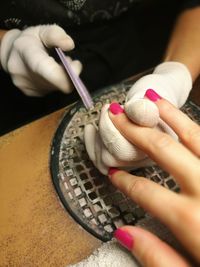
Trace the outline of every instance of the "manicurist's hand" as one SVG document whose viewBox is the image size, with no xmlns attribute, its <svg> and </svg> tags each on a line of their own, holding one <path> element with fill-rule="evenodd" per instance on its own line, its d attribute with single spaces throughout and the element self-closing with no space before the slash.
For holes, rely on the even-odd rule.
<svg viewBox="0 0 200 267">
<path fill-rule="evenodd" d="M 64 51 L 71 51 L 74 47 L 74 42 L 72 39 L 62 28 L 55 24 L 51 25 L 41 25 L 30 27 L 24 30 L 15 29 L 5 32 L 1 40 L 0 49 L 0 62 L 2 67 L 11 77 L 13 82 L 25 95 L 32 96 L 42 96 L 54 90 L 59 90 L 65 93 L 70 93 L 73 88 L 69 78 L 61 65 L 49 54 L 49 50 L 59 46 Z M 82 67 L 81 63 L 77 60 L 72 61 L 69 57 L 68 59 L 72 67 L 78 76 L 80 74 Z"/>
<path fill-rule="evenodd" d="M 192 121 L 183 113 L 167 101 L 161 98 L 152 90 L 145 94 L 149 99 L 155 103 L 158 108 L 161 119 L 169 125 L 175 132 L 179 136 L 180 142 L 175 141 L 169 135 L 158 130 L 159 129 L 138 126 L 129 120 L 121 108 L 121 112 L 116 112 L 116 105 L 111 104 L 108 112 L 111 120 L 120 133 L 128 140 L 142 150 L 160 166 L 168 172 L 172 174 L 180 186 L 180 193 L 173 192 L 143 177 L 138 177 L 118 169 L 110 168 L 109 173 L 110 179 L 115 186 L 143 208 L 157 218 L 169 228 L 195 261 L 200 264 L 200 158 L 200 127 Z M 126 226 L 116 230 L 115 237 L 125 246 L 130 250 L 143 266 L 150 267 L 169 267 L 176 266 L 180 267 L 191 266 L 186 259 L 167 244 L 151 233 L 141 228 L 130 226 Z"/>
</svg>

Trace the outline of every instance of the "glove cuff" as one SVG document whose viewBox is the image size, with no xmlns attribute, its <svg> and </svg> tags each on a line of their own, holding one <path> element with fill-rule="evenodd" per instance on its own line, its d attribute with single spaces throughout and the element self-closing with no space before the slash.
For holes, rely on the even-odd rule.
<svg viewBox="0 0 200 267">
<path fill-rule="evenodd" d="M 4 70 L 4 71 L 8 72 L 8 71 L 7 67 L 10 54 L 11 49 L 13 45 L 13 43 L 21 33 L 22 32 L 18 29 L 14 29 L 9 31 L 3 36 L 3 37 L 1 41 L 0 48 L 0 59 L 1 65 Z"/>
<path fill-rule="evenodd" d="M 169 77 L 168 82 L 169 80 L 170 84 L 174 91 L 174 95 L 179 95 L 177 106 L 180 107 L 184 104 L 189 94 L 192 87 L 192 78 L 190 73 L 187 67 L 183 64 L 179 62 L 166 62 L 159 64 L 154 70 L 153 74 L 163 75 Z"/>
</svg>

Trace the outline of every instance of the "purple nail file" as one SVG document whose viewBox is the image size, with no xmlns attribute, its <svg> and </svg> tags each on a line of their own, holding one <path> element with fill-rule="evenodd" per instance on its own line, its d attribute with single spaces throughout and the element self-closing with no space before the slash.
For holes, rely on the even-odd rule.
<svg viewBox="0 0 200 267">
<path fill-rule="evenodd" d="M 73 70 L 71 66 L 68 62 L 65 57 L 65 55 L 61 49 L 59 48 L 55 48 L 56 51 L 64 67 L 72 82 L 77 91 L 81 98 L 86 109 L 90 109 L 94 107 L 93 101 L 87 89 L 84 84 L 80 78 Z"/>
</svg>

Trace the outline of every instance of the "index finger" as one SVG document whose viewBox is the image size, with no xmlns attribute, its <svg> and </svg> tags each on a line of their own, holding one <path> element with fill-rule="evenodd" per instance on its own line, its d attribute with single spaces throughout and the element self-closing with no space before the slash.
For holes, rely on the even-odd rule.
<svg viewBox="0 0 200 267">
<path fill-rule="evenodd" d="M 195 193 L 199 194 L 199 188 L 200 160 L 190 151 L 181 144 L 175 141 L 168 135 L 154 128 L 150 128 L 138 126 L 132 123 L 127 117 L 124 113 L 119 114 L 115 115 L 110 112 L 109 115 L 111 119 L 114 124 L 125 138 L 142 150 L 151 158 L 155 161 L 164 169 L 168 172 L 172 174 L 179 184 L 182 189 L 182 191 L 193 194 Z"/>
<path fill-rule="evenodd" d="M 180 110 L 178 109 L 168 101 L 162 98 L 158 95 L 152 89 L 148 89 L 146 92 L 145 96 L 156 104 L 159 110 L 160 117 L 174 130 L 179 137 L 182 143 L 186 146 L 194 153 L 199 157 L 200 157 L 200 126 L 193 121 L 185 114 Z M 153 95 L 156 97 L 152 98 L 152 96 Z"/>
</svg>

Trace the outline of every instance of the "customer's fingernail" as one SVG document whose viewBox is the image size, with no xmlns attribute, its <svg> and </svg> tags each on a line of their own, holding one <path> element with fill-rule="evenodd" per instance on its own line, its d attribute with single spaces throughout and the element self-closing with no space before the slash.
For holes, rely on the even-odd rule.
<svg viewBox="0 0 200 267">
<path fill-rule="evenodd" d="M 114 235 L 115 238 L 125 247 L 129 250 L 131 250 L 133 246 L 134 242 L 133 238 L 130 234 L 119 228 L 120 229 L 115 230 Z"/>
<path fill-rule="evenodd" d="M 111 103 L 109 109 L 111 112 L 112 113 L 115 115 L 119 114 L 124 112 L 124 110 L 119 104 L 114 102 L 115 103 Z"/>
<path fill-rule="evenodd" d="M 120 170 L 117 168 L 115 168 L 111 167 L 110 169 L 109 167 L 108 174 L 110 176 L 116 172 Z"/>
<path fill-rule="evenodd" d="M 161 96 L 156 93 L 153 89 L 148 89 L 145 94 L 145 98 L 146 97 L 150 100 L 154 102 L 155 102 L 160 99 L 161 99 Z"/>
</svg>

